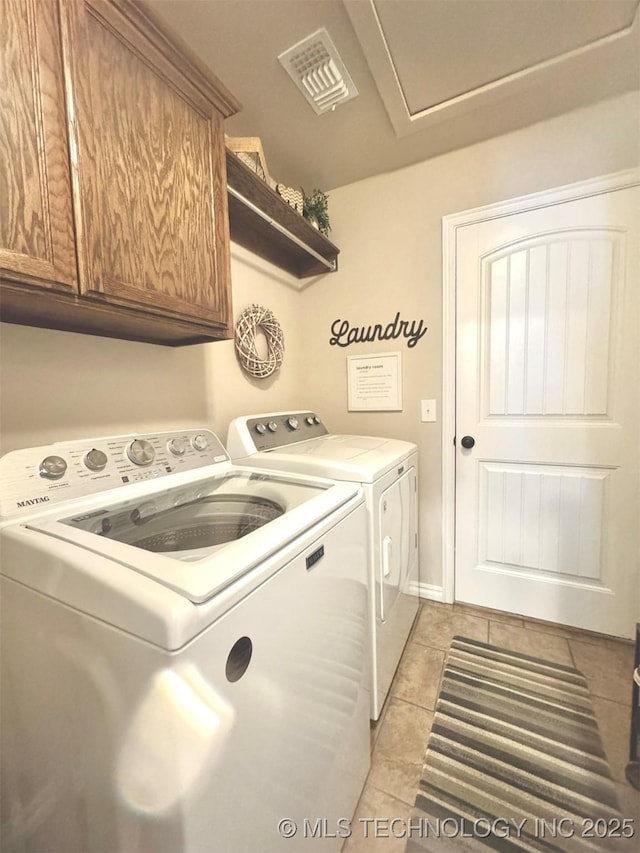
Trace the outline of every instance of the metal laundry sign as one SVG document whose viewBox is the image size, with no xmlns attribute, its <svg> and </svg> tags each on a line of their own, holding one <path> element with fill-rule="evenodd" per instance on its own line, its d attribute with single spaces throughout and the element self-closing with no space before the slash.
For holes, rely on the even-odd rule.
<svg viewBox="0 0 640 853">
<path fill-rule="evenodd" d="M 428 330 L 423 320 L 400 320 L 400 312 L 397 312 L 393 321 L 385 325 L 381 324 L 367 325 L 352 325 L 347 319 L 335 319 L 331 326 L 331 336 L 329 340 L 330 345 L 335 346 L 346 347 L 356 343 L 364 343 L 393 340 L 401 338 L 405 339 L 409 348 L 413 348 Z"/>
</svg>

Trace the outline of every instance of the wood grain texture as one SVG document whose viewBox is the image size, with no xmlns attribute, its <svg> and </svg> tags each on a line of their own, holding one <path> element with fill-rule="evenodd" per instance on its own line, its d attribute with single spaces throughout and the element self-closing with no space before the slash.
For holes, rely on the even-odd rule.
<svg viewBox="0 0 640 853">
<path fill-rule="evenodd" d="M 0 159 L 0 314 L 2 321 L 173 345 L 188 344 L 232 337 L 229 241 L 223 118 L 239 107 L 234 98 L 201 64 L 191 58 L 142 4 L 128 0 L 0 0 L 0 30 L 4 36 L 0 59 Z"/>
<path fill-rule="evenodd" d="M 191 89 L 202 93 L 205 102 L 214 106 L 216 110 L 223 118 L 227 118 L 240 111 L 242 106 L 231 92 L 191 50 L 189 46 L 165 25 L 153 12 L 153 1 L 138 0 L 134 3 L 129 0 L 87 0 L 96 11 L 106 8 L 107 4 L 117 8 L 120 16 L 131 24 L 134 31 L 144 34 L 145 45 L 142 52 L 147 53 L 151 44 L 157 58 L 165 61 L 169 78 L 177 73 L 183 77 L 181 85 L 187 80 Z"/>
<path fill-rule="evenodd" d="M 77 295 L 47 291 L 42 291 L 38 294 L 21 286 L 8 283 L 0 290 L 0 313 L 4 322 L 134 341 L 175 346 L 198 344 L 232 337 L 232 333 L 226 328 L 218 328 L 209 323 L 199 323 L 191 319 L 183 320 L 144 312 L 136 308 L 127 308 L 94 301 Z"/>
<path fill-rule="evenodd" d="M 88 295 L 170 316 L 191 317 L 226 328 L 231 324 L 228 223 L 225 193 L 224 142 L 221 116 L 198 76 L 196 85 L 187 77 L 188 63 L 176 70 L 153 41 L 153 33 L 141 32 L 121 10 L 130 5 L 121 0 L 116 4 L 94 1 L 87 3 L 66 3 L 69 40 L 74 49 L 69 66 L 76 112 L 79 154 L 76 191 L 78 228 L 82 231 L 81 291 Z"/>
<path fill-rule="evenodd" d="M 38 3 L 33 0 L 0 0 L 0 30 L 3 44 L 0 53 L 0 180 L 0 279 L 65 289 L 75 289 L 77 278 L 71 199 L 69 157 L 65 121 L 61 45 L 58 10 L 56 3 Z"/>
</svg>

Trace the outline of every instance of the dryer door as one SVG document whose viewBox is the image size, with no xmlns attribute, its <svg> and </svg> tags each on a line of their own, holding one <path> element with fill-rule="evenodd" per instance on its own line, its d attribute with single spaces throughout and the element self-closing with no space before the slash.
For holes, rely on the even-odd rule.
<svg viewBox="0 0 640 853">
<path fill-rule="evenodd" d="M 378 507 L 379 519 L 379 537 L 378 547 L 379 559 L 377 563 L 378 609 L 377 616 L 380 621 L 386 622 L 391 614 L 399 594 L 407 591 L 407 586 L 415 554 L 415 471 L 410 467 L 381 494 Z"/>
</svg>

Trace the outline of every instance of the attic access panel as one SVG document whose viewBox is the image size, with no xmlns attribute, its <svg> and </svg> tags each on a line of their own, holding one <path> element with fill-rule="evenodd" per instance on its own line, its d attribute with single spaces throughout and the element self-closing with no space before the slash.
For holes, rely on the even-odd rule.
<svg viewBox="0 0 640 853">
<path fill-rule="evenodd" d="M 639 0 L 572 0 L 568 2 L 541 0 L 456 0 L 435 0 L 419 3 L 408 0 L 343 0 L 346 9 L 397 137 L 428 129 L 485 108 L 490 111 L 484 127 L 488 136 L 514 129 L 526 121 L 537 121 L 637 87 L 640 38 Z M 510 100 L 509 118 L 506 123 L 497 105 Z"/>
<path fill-rule="evenodd" d="M 374 3 L 410 115 L 415 115 L 470 92 L 567 56 L 575 51 L 587 49 L 601 39 L 609 37 L 631 25 L 638 5 L 637 0 L 550 2 L 546 0 L 493 0 L 489 3 L 472 0 L 460 0 L 456 3 Z M 451 45 L 457 45 L 456 61 L 451 63 Z"/>
</svg>

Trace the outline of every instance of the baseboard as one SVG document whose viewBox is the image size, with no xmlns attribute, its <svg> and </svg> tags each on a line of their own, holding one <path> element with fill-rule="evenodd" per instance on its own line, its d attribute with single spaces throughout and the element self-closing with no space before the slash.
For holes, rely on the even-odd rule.
<svg viewBox="0 0 640 853">
<path fill-rule="evenodd" d="M 424 599 L 441 602 L 444 602 L 444 591 L 443 587 L 419 582 L 413 582 L 410 587 L 410 593 Z"/>
</svg>

